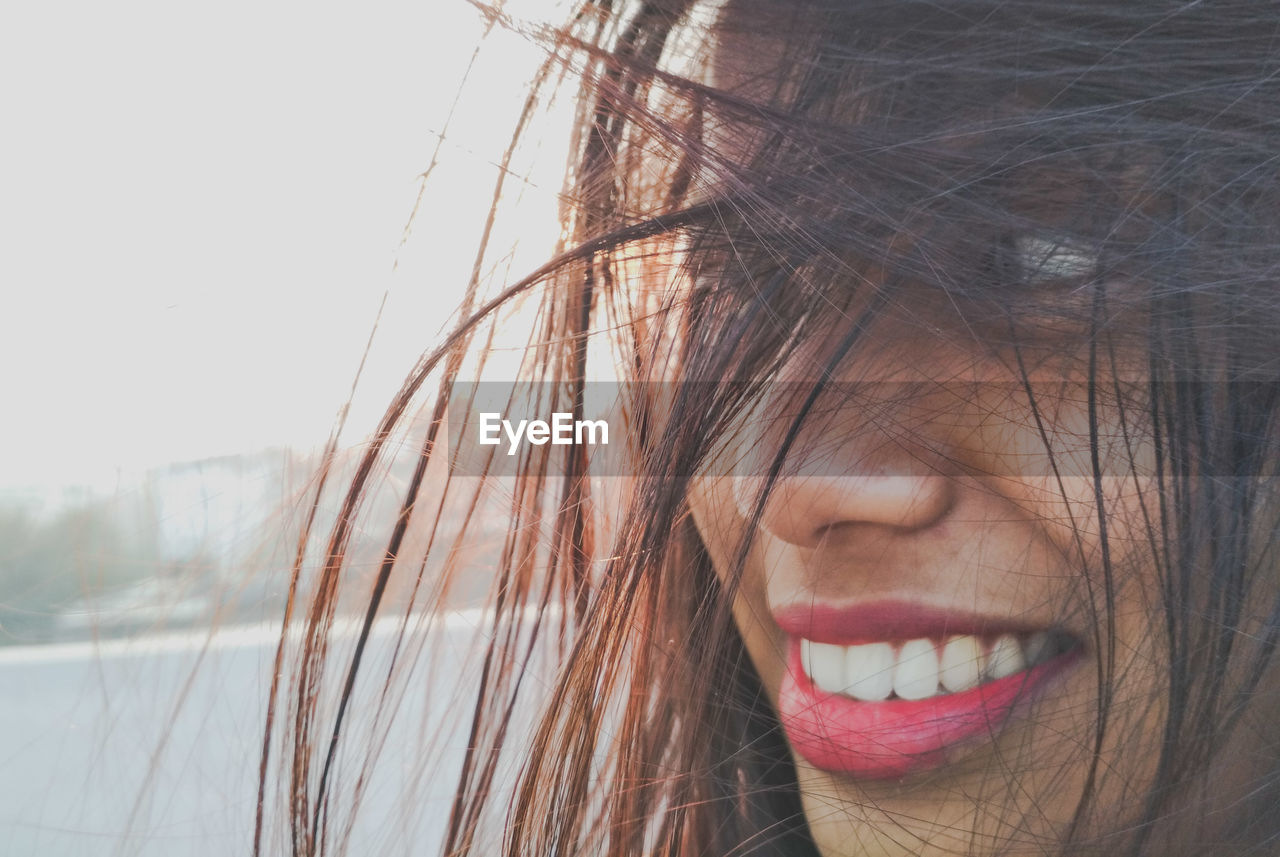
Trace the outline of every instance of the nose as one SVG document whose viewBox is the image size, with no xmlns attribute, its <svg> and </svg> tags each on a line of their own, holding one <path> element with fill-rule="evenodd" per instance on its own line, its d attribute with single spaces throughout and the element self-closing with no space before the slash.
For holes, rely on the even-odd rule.
<svg viewBox="0 0 1280 857">
<path fill-rule="evenodd" d="M 760 510 L 759 528 L 785 542 L 807 548 L 841 532 L 870 527 L 907 534 L 928 529 L 943 520 L 956 505 L 958 490 L 955 478 L 964 456 L 948 422 L 935 419 L 940 407 L 955 408 L 951 400 L 931 401 L 928 395 L 898 398 L 914 389 L 871 385 L 853 390 L 860 397 L 822 412 L 822 416 L 802 422 L 778 469 L 778 474 Z M 760 432 L 746 457 L 755 472 L 734 482 L 738 510 L 750 521 L 759 505 L 767 474 L 775 469 L 779 435 L 790 422 L 789 416 L 774 420 L 762 419 Z"/>
<path fill-rule="evenodd" d="M 777 538 L 800 547 L 813 547 L 838 529 L 869 526 L 909 532 L 923 530 L 943 520 L 954 504 L 954 482 L 951 477 L 937 474 L 906 475 L 858 472 L 788 475 L 776 481 L 766 500 L 760 520 L 760 527 Z M 742 480 L 739 488 L 747 488 L 750 497 L 739 491 L 738 506 L 748 515 L 755 510 L 761 480 Z"/>
</svg>

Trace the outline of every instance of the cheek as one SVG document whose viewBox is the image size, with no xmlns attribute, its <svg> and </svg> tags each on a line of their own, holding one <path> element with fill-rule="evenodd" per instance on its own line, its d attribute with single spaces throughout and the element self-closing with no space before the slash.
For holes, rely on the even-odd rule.
<svg viewBox="0 0 1280 857">
<path fill-rule="evenodd" d="M 717 576 L 726 584 L 727 566 L 731 559 L 730 554 L 735 544 L 739 544 L 745 532 L 745 524 L 733 511 L 732 494 L 727 479 L 700 478 L 693 481 L 688 496 L 688 503 L 695 526 L 713 563 Z"/>
<path fill-rule="evenodd" d="M 695 481 L 689 492 L 688 502 L 695 525 L 711 560 L 715 572 L 725 590 L 733 595 L 732 612 L 740 634 L 771 701 L 775 705 L 786 667 L 785 637 L 772 619 L 768 608 L 766 563 L 758 539 L 753 542 L 739 573 L 734 566 L 748 532 L 747 523 L 740 511 L 734 492 L 733 478 L 702 478 Z"/>
</svg>

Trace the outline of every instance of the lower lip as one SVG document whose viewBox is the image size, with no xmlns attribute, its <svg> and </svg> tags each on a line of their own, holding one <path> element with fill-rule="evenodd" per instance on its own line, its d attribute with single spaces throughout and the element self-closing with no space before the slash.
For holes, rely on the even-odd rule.
<svg viewBox="0 0 1280 857">
<path fill-rule="evenodd" d="M 1078 651 L 1067 652 L 1033 668 L 968 690 L 919 700 L 895 699 L 869 703 L 841 695 L 829 694 L 816 688 L 801 667 L 799 638 L 792 638 L 788 671 L 780 690 L 780 717 L 794 751 L 818 769 L 864 779 L 894 779 L 942 767 L 955 747 L 980 737 L 992 741 L 1021 705 L 1036 696 L 1049 682 L 1078 660 Z"/>
</svg>

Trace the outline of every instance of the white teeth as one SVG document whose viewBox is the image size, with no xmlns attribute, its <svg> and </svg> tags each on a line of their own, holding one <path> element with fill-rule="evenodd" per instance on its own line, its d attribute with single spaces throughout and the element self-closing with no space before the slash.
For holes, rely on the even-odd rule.
<svg viewBox="0 0 1280 857">
<path fill-rule="evenodd" d="M 939 680 L 941 685 L 946 691 L 955 692 L 969 689 L 978 685 L 981 676 L 982 654 L 979 638 L 971 635 L 951 637 L 943 649 L 941 660 Z"/>
<path fill-rule="evenodd" d="M 813 682 L 819 689 L 829 693 L 838 693 L 844 690 L 846 685 L 844 675 L 845 647 L 829 644 L 811 643 L 809 655 L 809 675 Z"/>
<path fill-rule="evenodd" d="M 890 643 L 873 643 L 848 647 L 845 653 L 845 677 L 847 694 L 864 701 L 880 701 L 886 699 L 894 689 L 894 677 L 895 653 Z"/>
<path fill-rule="evenodd" d="M 992 679 L 998 679 L 1008 676 L 1026 669 L 1027 664 L 1018 640 L 1013 635 L 1005 634 L 997 638 L 988 656 L 985 672 L 986 676 Z"/>
<path fill-rule="evenodd" d="M 902 646 L 894 672 L 893 679 L 894 692 L 902 699 L 911 700 L 920 700 L 936 695 L 938 687 L 939 662 L 935 644 L 930 639 L 916 639 L 905 642 Z"/>
<path fill-rule="evenodd" d="M 899 643 L 888 641 L 845 646 L 800 640 L 800 657 L 803 670 L 818 689 L 829 694 L 843 694 L 867 702 L 883 701 L 893 696 L 906 700 L 921 700 L 940 694 L 963 692 L 990 681 L 1013 675 L 1052 659 L 1069 647 L 1070 643 L 1054 632 L 1041 631 L 1025 635 L 1002 634 L 992 639 L 969 635 L 953 635 L 941 643 L 924 637 Z"/>
<path fill-rule="evenodd" d="M 1030 635 L 1025 642 L 1023 647 L 1026 661 L 1029 666 L 1035 666 L 1049 659 L 1054 653 L 1054 641 L 1048 632 L 1040 631 Z"/>
</svg>

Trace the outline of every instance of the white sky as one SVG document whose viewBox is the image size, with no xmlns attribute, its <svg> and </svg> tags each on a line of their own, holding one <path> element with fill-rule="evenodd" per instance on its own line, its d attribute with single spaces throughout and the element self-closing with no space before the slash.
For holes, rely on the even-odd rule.
<svg viewBox="0 0 1280 857">
<path fill-rule="evenodd" d="M 514 34 L 499 35 L 485 51 L 492 61 L 465 102 L 470 123 L 449 137 L 435 212 L 418 223 L 419 249 L 402 256 L 399 274 L 391 276 L 400 235 L 456 87 L 481 31 L 477 15 L 465 0 L 374 0 L 356 5 L 278 0 L 236 0 L 199 4 L 138 0 L 48 3 L 14 0 L 0 14 L 0 486 L 114 483 L 119 471 L 282 444 L 308 448 L 325 438 L 346 392 L 385 289 L 392 289 L 387 321 L 355 421 L 368 425 L 456 304 L 491 191 L 492 161 L 506 142 L 536 50 Z M 550 201 L 544 216 L 529 225 L 529 242 L 544 247 L 556 230 Z M 550 200 L 562 160 L 541 192 Z"/>
</svg>

